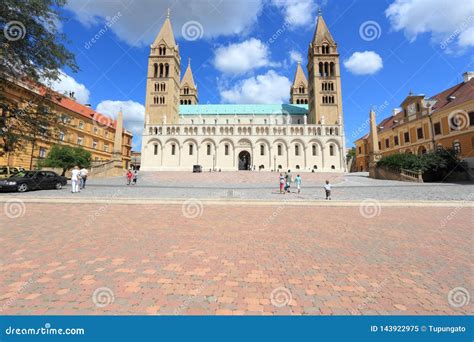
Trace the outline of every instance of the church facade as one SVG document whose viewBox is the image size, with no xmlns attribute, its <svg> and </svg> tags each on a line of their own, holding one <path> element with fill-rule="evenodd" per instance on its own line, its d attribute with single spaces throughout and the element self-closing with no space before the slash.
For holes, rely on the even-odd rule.
<svg viewBox="0 0 474 342">
<path fill-rule="evenodd" d="M 198 103 L 198 89 L 194 81 L 190 60 L 181 80 L 181 59 L 178 46 L 175 41 L 169 14 L 151 47 L 148 64 L 145 112 L 145 124 L 142 139 L 141 171 L 191 171 L 194 165 L 201 165 L 204 171 L 223 171 L 246 170 L 279 171 L 291 169 L 296 172 L 341 172 L 345 171 L 345 151 L 339 56 L 336 44 L 323 18 L 319 12 L 315 31 L 308 50 L 307 79 L 300 62 L 297 66 L 288 104 L 228 104 L 202 105 Z"/>
</svg>

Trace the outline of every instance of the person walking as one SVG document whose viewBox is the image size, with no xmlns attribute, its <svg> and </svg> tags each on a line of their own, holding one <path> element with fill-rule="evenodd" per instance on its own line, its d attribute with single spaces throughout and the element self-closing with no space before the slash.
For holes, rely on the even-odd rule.
<svg viewBox="0 0 474 342">
<path fill-rule="evenodd" d="M 285 185 L 286 181 L 285 178 L 281 172 L 279 178 L 280 194 L 284 194 L 285 190 Z"/>
<path fill-rule="evenodd" d="M 291 184 L 293 180 L 292 177 L 291 170 L 287 170 L 289 171 L 286 174 L 286 192 L 290 193 L 291 192 L 290 187 L 291 189 Z"/>
<path fill-rule="evenodd" d="M 131 170 L 129 169 L 126 175 L 127 181 L 127 185 L 130 185 L 132 180 L 133 174 Z"/>
<path fill-rule="evenodd" d="M 84 189 L 85 188 L 88 174 L 88 170 L 87 169 L 83 167 L 84 168 L 80 169 L 80 189 Z"/>
<path fill-rule="evenodd" d="M 135 185 L 136 185 L 138 178 L 138 170 L 134 170 L 133 173 L 132 180 L 132 184 Z"/>
<path fill-rule="evenodd" d="M 300 175 L 298 174 L 296 178 L 295 177 L 295 182 L 297 189 L 297 190 L 298 195 L 301 191 L 301 186 L 302 180 Z"/>
<path fill-rule="evenodd" d="M 326 180 L 324 187 L 326 195 L 326 200 L 331 200 L 331 183 L 330 185 L 329 180 Z"/>
<path fill-rule="evenodd" d="M 80 171 L 78 166 L 75 166 L 72 171 L 71 177 L 72 193 L 80 192 L 79 187 L 79 185 Z"/>
</svg>

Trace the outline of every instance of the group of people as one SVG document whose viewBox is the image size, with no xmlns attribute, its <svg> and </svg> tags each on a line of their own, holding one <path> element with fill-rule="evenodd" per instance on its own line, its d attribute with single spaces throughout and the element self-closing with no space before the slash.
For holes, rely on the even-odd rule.
<svg viewBox="0 0 474 342">
<path fill-rule="evenodd" d="M 138 176 L 138 170 L 133 170 L 133 172 L 130 168 L 127 172 L 126 176 L 127 180 L 127 185 L 135 185 L 137 184 Z"/>
<path fill-rule="evenodd" d="M 82 168 L 80 169 L 77 165 L 73 168 L 71 176 L 71 182 L 72 188 L 71 192 L 74 193 L 80 192 L 81 190 L 85 189 L 88 174 L 88 170 L 86 168 Z"/>
<path fill-rule="evenodd" d="M 284 173 L 286 174 L 280 173 L 279 181 L 280 189 L 280 194 L 291 193 L 290 189 L 292 184 L 294 183 L 297 189 L 297 193 L 300 194 L 301 190 L 302 179 L 300 175 L 298 174 L 294 179 L 292 173 L 291 175 L 291 170 L 287 170 L 289 171 Z M 331 185 L 328 180 L 326 180 L 324 186 L 326 196 L 326 200 L 331 200 Z"/>
</svg>

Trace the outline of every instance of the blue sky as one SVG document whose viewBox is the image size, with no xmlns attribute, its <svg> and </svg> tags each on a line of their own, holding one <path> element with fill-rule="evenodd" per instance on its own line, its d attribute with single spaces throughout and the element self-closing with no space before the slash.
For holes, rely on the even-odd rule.
<svg viewBox="0 0 474 342">
<path fill-rule="evenodd" d="M 280 103 L 289 101 L 289 85 L 293 79 L 297 59 L 301 58 L 305 67 L 308 46 L 314 31 L 318 7 L 340 49 L 344 115 L 347 147 L 368 130 L 366 122 L 370 108 L 376 106 L 379 120 L 391 114 L 393 108 L 398 107 L 410 90 L 428 95 L 433 95 L 462 81 L 462 72 L 474 70 L 474 2 L 459 0 L 337 0 L 318 1 L 306 0 L 241 0 L 105 1 L 101 0 L 89 1 L 70 0 L 63 13 L 62 30 L 69 39 L 68 47 L 76 56 L 80 71 L 74 74 L 65 68 L 63 79 L 54 86 L 59 90 L 74 90 L 79 102 L 88 103 L 98 110 L 114 117 L 119 107 L 123 108 L 126 126 L 134 133 L 134 148 L 140 148 L 140 130 L 143 124 L 146 70 L 150 44 L 164 22 L 167 7 L 171 8 L 171 19 L 182 58 L 182 76 L 190 57 L 195 80 L 198 86 L 200 103 Z"/>
</svg>

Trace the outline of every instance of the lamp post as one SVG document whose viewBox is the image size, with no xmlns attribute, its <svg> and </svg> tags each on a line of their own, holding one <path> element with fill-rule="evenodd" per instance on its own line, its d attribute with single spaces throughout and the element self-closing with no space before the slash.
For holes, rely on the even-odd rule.
<svg viewBox="0 0 474 342">
<path fill-rule="evenodd" d="M 430 103 L 427 104 L 428 112 L 428 116 L 430 124 L 430 130 L 432 143 L 432 147 L 433 151 L 434 151 L 436 147 L 435 142 L 435 138 L 433 125 L 432 118 L 432 104 Z"/>
</svg>

